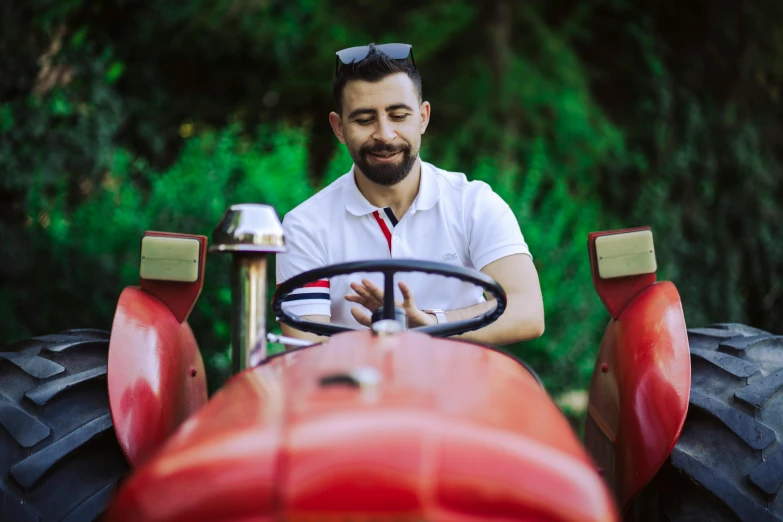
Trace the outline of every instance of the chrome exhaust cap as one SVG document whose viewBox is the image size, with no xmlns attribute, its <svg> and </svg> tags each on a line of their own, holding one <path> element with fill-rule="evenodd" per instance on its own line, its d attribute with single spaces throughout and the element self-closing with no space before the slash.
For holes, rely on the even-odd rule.
<svg viewBox="0 0 783 522">
<path fill-rule="evenodd" d="M 210 252 L 232 253 L 233 263 L 231 289 L 232 295 L 231 334 L 232 356 L 232 371 L 236 373 L 260 363 L 266 358 L 267 350 L 266 321 L 267 291 L 267 259 L 269 255 L 286 251 L 284 233 L 280 219 L 272 206 L 260 204 L 236 204 L 229 208 L 213 231 Z"/>
</svg>

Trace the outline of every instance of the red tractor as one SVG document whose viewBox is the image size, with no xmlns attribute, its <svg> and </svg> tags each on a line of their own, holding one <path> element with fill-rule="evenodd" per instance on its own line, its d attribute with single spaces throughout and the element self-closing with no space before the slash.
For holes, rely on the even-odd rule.
<svg viewBox="0 0 783 522">
<path fill-rule="evenodd" d="M 606 521 L 783 520 L 783 451 L 775 451 L 783 423 L 783 339 L 753 328 L 729 323 L 687 330 L 675 285 L 657 281 L 652 232 L 647 228 L 594 233 L 587 239 L 594 284 L 611 317 L 599 350 L 590 391 L 584 447 L 531 368 L 502 350 L 447 338 L 485 326 L 500 317 L 506 304 L 503 288 L 482 273 L 439 263 L 413 260 L 360 261 L 326 267 L 297 276 L 276 288 L 271 305 L 278 319 L 301 330 L 328 336 L 328 341 L 267 355 L 267 340 L 282 341 L 265 329 L 267 256 L 285 249 L 281 225 L 272 207 L 240 204 L 229 209 L 214 231 L 209 250 L 233 254 L 232 340 L 234 375 L 212 398 L 208 398 L 203 361 L 187 319 L 202 289 L 207 237 L 149 232 L 141 240 L 140 286 L 125 288 L 119 299 L 111 332 L 73 330 L 17 342 L 0 351 L 0 511 L 1 521 L 216 522 L 306 521 Z M 370 328 L 353 331 L 341 326 L 310 322 L 290 314 L 282 307 L 287 295 L 308 282 L 375 271 L 384 274 L 388 300 Z M 469 320 L 409 330 L 390 293 L 395 275 L 416 271 L 456 278 L 482 287 L 498 303 L 494 310 Z"/>
</svg>

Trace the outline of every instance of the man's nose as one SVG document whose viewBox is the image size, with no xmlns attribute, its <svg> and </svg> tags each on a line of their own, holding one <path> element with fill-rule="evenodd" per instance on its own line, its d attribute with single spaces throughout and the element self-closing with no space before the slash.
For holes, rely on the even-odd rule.
<svg viewBox="0 0 783 522">
<path fill-rule="evenodd" d="M 379 121 L 374 133 L 373 138 L 379 141 L 385 142 L 389 142 L 393 141 L 396 136 L 396 132 L 394 131 L 393 127 L 389 121 L 382 117 Z"/>
</svg>

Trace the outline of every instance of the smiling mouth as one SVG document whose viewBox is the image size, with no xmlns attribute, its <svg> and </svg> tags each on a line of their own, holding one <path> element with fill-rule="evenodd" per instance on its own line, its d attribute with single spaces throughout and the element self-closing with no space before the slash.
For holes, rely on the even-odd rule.
<svg viewBox="0 0 783 522">
<path fill-rule="evenodd" d="M 393 158 L 400 154 L 403 151 L 396 151 L 398 152 L 387 153 L 389 152 L 375 153 L 369 153 L 369 156 L 370 155 L 377 159 L 384 160 L 392 159 Z"/>
</svg>

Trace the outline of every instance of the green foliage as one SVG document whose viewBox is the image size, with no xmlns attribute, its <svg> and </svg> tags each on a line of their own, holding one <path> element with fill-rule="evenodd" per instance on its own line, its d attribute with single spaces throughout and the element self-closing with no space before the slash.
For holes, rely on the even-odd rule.
<svg viewBox="0 0 783 522">
<path fill-rule="evenodd" d="M 541 25 L 538 20 L 529 20 L 540 45 L 536 54 L 510 57 L 499 83 L 489 84 L 484 80 L 493 76 L 489 63 L 479 57 L 468 62 L 466 68 L 455 75 L 452 87 L 464 96 L 472 89 L 471 98 L 483 105 L 466 115 L 447 147 L 439 147 L 446 168 L 464 171 L 471 177 L 488 182 L 512 207 L 533 254 L 544 296 L 546 319 L 546 332 L 543 338 L 511 348 L 541 373 L 549 390 L 556 394 L 585 387 L 592 372 L 597 343 L 607 320 L 606 312 L 593 289 L 586 249 L 588 233 L 605 228 L 609 221 L 595 198 L 597 174 L 601 167 L 624 155 L 621 133 L 603 115 L 591 98 L 588 79 L 563 36 Z M 498 115 L 497 99 L 491 91 L 499 92 L 502 113 L 494 125 L 488 120 Z M 480 154 L 470 144 L 491 142 L 479 148 Z M 505 134 L 514 138 L 505 144 Z"/>
<path fill-rule="evenodd" d="M 783 4 L 760 1 L 739 3 L 734 10 L 717 10 L 710 26 L 686 24 L 684 20 L 665 25 L 660 23 L 671 11 L 664 10 L 655 17 L 640 11 L 627 12 L 622 24 L 629 58 L 622 72 L 601 63 L 607 77 L 600 84 L 623 81 L 637 96 L 609 106 L 613 117 L 626 129 L 629 157 L 605 170 L 601 190 L 602 200 L 630 223 L 651 224 L 655 233 L 660 275 L 675 282 L 682 297 L 687 324 L 703 325 L 718 321 L 743 322 L 778 333 L 783 309 L 783 288 L 778 281 L 783 268 L 783 222 L 779 122 L 783 113 L 779 100 L 783 68 L 780 64 Z M 696 33 L 679 47 L 672 44 L 682 29 Z M 711 54 L 723 59 L 706 59 Z"/>
<path fill-rule="evenodd" d="M 140 236 L 146 230 L 161 230 L 210 236 L 212 229 L 230 205 L 243 202 L 272 202 L 281 215 L 315 192 L 306 177 L 307 141 L 301 130 L 278 126 L 258 129 L 258 139 L 251 142 L 234 126 L 218 132 L 210 132 L 188 140 L 177 163 L 165 172 L 157 172 L 127 151 L 115 148 L 110 159 L 110 167 L 97 185 L 85 185 L 83 202 L 71 211 L 65 203 L 63 186 L 51 198 L 34 186 L 29 193 L 28 210 L 41 218 L 27 229 L 33 244 L 33 258 L 44 260 L 33 270 L 48 274 L 48 293 L 62 299 L 71 312 L 64 315 L 62 308 L 51 306 L 41 311 L 53 314 L 45 319 L 54 329 L 81 326 L 110 327 L 114 306 L 123 287 L 138 284 Z M 228 376 L 229 356 L 230 265 L 225 256 L 214 254 L 208 257 L 204 290 L 190 321 L 208 365 L 210 383 L 213 389 Z M 3 319 L 10 324 L 24 324 L 23 318 L 9 309 Z M 2 288 L 0 302 L 11 301 L 18 289 Z M 41 333 L 18 331 L 16 335 Z"/>
<path fill-rule="evenodd" d="M 544 338 L 512 348 L 539 371 L 553 396 L 568 392 L 571 411 L 579 415 L 579 391 L 587 385 L 599 339 L 608 317 L 592 289 L 585 245 L 589 231 L 652 224 L 661 276 L 675 281 L 681 293 L 689 326 L 718 321 L 744 321 L 776 331 L 783 308 L 783 257 L 779 138 L 783 3 L 754 0 L 716 6 L 706 0 L 668 6 L 649 0 L 515 2 L 511 0 L 400 2 L 287 0 L 194 0 L 186 3 L 51 1 L 11 3 L 0 20 L 0 285 L 0 328 L 7 339 L 78 326 L 109 327 L 119 291 L 137 280 L 139 238 L 145 229 L 207 234 L 230 203 L 253 201 L 273 204 L 280 216 L 349 169 L 351 160 L 328 126 L 335 49 L 370 42 L 411 41 L 434 114 L 421 151 L 425 160 L 488 182 L 512 206 L 533 252 L 545 297 L 547 328 Z M 212 390 L 228 375 L 228 259 L 209 256 L 206 287 L 191 320 L 207 359 Z"/>
</svg>

